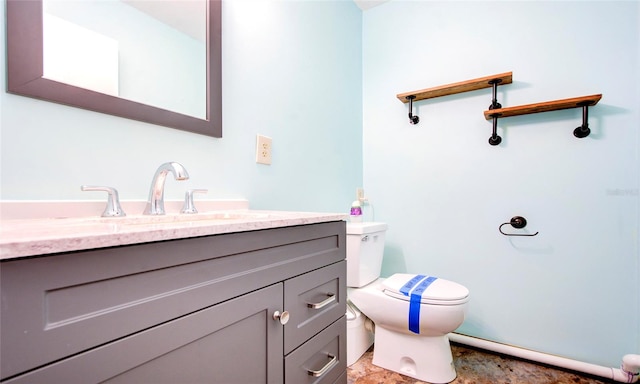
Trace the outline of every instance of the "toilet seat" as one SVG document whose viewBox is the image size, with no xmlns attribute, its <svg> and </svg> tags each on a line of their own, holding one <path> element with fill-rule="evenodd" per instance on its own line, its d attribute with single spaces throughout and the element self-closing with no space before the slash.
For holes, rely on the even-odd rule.
<svg viewBox="0 0 640 384">
<path fill-rule="evenodd" d="M 385 294 L 396 299 L 407 301 L 411 301 L 412 292 L 417 288 L 420 289 L 420 304 L 443 305 L 456 305 L 464 303 L 469 300 L 469 290 L 462 285 L 445 279 L 421 275 L 397 273 L 384 280 L 382 284 L 382 289 Z"/>
</svg>

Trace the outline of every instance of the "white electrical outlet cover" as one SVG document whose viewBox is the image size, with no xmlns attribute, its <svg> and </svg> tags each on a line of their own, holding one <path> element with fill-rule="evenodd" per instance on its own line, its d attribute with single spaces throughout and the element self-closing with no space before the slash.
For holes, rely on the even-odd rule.
<svg viewBox="0 0 640 384">
<path fill-rule="evenodd" d="M 270 165 L 272 161 L 272 139 L 269 137 L 261 135 L 257 135 L 256 146 L 256 163 Z"/>
</svg>

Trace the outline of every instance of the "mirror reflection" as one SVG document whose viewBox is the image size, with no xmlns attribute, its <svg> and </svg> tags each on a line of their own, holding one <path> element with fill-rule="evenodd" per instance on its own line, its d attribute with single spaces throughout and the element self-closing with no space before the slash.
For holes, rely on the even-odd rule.
<svg viewBox="0 0 640 384">
<path fill-rule="evenodd" d="M 203 119 L 207 118 L 207 2 L 203 0 L 158 1 L 142 0 L 112 0 L 90 1 L 64 0 L 43 0 L 43 77 L 55 81 Z"/>
</svg>

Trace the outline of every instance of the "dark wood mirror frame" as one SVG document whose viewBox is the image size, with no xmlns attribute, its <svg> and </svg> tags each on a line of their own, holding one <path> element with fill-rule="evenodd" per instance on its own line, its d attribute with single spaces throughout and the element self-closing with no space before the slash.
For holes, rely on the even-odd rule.
<svg viewBox="0 0 640 384">
<path fill-rule="evenodd" d="M 131 119 L 214 137 L 222 137 L 221 47 L 221 0 L 208 0 L 207 55 L 207 104 L 206 119 L 201 119 L 132 101 L 77 87 L 43 78 L 43 7 L 42 0 L 6 0 L 7 68 L 7 92 L 13 93 Z"/>
</svg>

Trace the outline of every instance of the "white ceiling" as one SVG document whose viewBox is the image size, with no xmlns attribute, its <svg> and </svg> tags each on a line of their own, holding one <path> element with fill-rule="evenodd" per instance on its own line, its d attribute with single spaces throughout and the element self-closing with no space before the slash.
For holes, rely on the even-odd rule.
<svg viewBox="0 0 640 384">
<path fill-rule="evenodd" d="M 379 5 L 385 2 L 390 1 L 388 0 L 354 0 L 354 1 L 358 7 L 362 9 L 364 11 Z"/>
<path fill-rule="evenodd" d="M 162 1 L 136 0 L 121 0 L 125 3 L 132 6 L 173 27 L 201 41 L 205 41 L 206 28 L 203 17 L 206 13 L 206 6 L 204 1 L 198 0 Z M 360 9 L 365 11 L 390 0 L 353 0 Z M 203 20 L 203 22 L 194 22 L 194 20 Z"/>
</svg>

